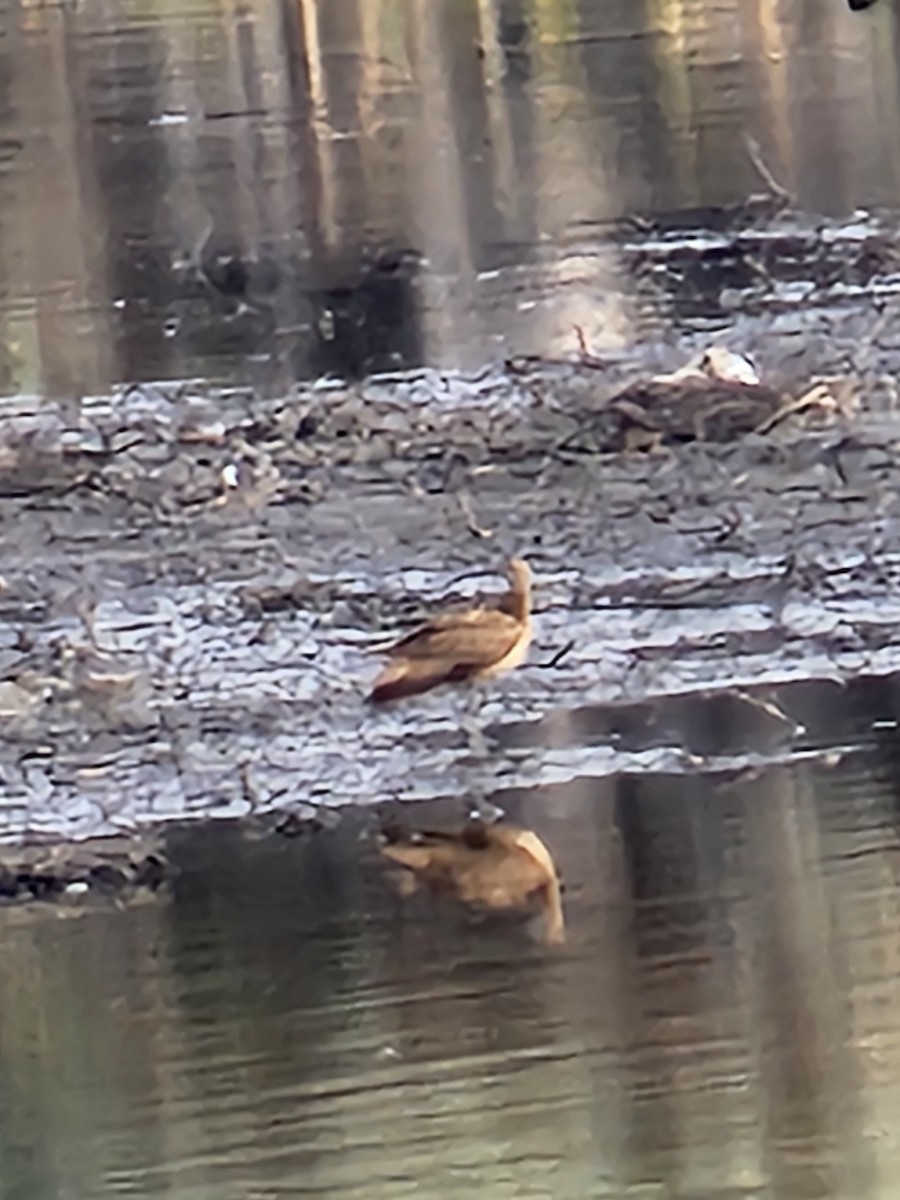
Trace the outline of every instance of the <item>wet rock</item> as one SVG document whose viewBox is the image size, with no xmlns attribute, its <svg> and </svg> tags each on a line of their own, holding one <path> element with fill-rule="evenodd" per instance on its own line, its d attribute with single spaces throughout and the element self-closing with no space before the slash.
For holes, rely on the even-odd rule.
<svg viewBox="0 0 900 1200">
<path fill-rule="evenodd" d="M 155 844 L 119 837 L 109 837 L 74 843 L 27 844 L 21 846 L 0 848 L 0 898 L 7 901 L 46 900 L 92 892 L 125 896 L 141 889 L 153 891 L 158 889 L 167 877 L 166 860 Z"/>
<path fill-rule="evenodd" d="M 185 458 L 176 458 L 158 469 L 157 480 L 168 491 L 178 494 L 186 494 L 192 487 L 196 489 L 195 478 L 195 466 Z M 213 489 L 211 485 L 208 490 L 211 496 Z"/>
<path fill-rule="evenodd" d="M 82 423 L 79 427 L 66 429 L 60 434 L 60 447 L 63 453 L 70 456 L 82 455 L 96 458 L 108 456 L 109 450 L 106 439 L 101 431 L 92 425 Z"/>
<path fill-rule="evenodd" d="M 0 899 L 13 899 L 17 897 L 19 893 L 19 882 L 18 873 L 4 863 L 0 862 Z"/>
<path fill-rule="evenodd" d="M 440 460 L 453 466 L 451 474 L 492 469 L 498 462 L 515 463 L 563 452 L 568 447 L 613 451 L 648 442 L 727 441 L 757 427 L 777 409 L 781 391 L 749 382 L 745 371 L 719 371 L 717 376 L 669 382 L 648 378 L 623 387 L 624 366 L 600 372 L 589 361 L 568 363 L 532 365 L 525 374 L 488 373 L 481 378 L 420 373 L 360 389 L 341 389 L 319 395 L 314 385 L 298 394 L 294 408 L 284 408 L 284 401 L 213 402 L 213 397 L 194 397 L 185 404 L 175 384 L 168 399 L 162 389 L 131 391 L 128 404 L 98 406 L 84 422 L 86 440 L 77 453 L 62 455 L 59 430 L 44 431 L 39 456 L 23 476 L 17 448 L 12 478 L 19 492 L 58 486 L 84 486 L 122 498 L 128 505 L 158 507 L 160 515 L 238 500 L 246 508 L 278 501 L 317 503 L 328 494 L 339 473 L 349 477 L 357 466 L 379 467 L 402 479 L 411 466 Z M 30 454 L 37 453 L 32 431 L 28 431 Z"/>
<path fill-rule="evenodd" d="M 124 889 L 130 881 L 127 872 L 116 864 L 105 862 L 92 865 L 87 869 L 87 880 L 81 881 L 89 887 L 93 886 L 100 890 L 116 892 Z"/>
<path fill-rule="evenodd" d="M 14 719 L 27 716 L 40 707 L 43 701 L 43 697 L 39 688 L 28 688 L 16 682 L 10 680 L 0 681 L 0 719 Z"/>
<path fill-rule="evenodd" d="M 188 413 L 184 417 L 177 430 L 177 437 L 180 442 L 184 443 L 214 446 L 220 446 L 225 442 L 228 432 L 225 423 L 208 412 Z"/>
<path fill-rule="evenodd" d="M 271 613 L 307 607 L 314 602 L 317 593 L 322 590 L 321 585 L 316 585 L 304 576 L 286 583 L 247 587 L 241 591 L 241 601 L 246 610 L 258 613 Z"/>
<path fill-rule="evenodd" d="M 315 416 L 311 413 L 306 413 L 298 421 L 294 434 L 295 438 L 302 441 L 307 441 L 316 436 L 319 430 L 319 422 Z"/>
<path fill-rule="evenodd" d="M 24 869 L 17 872 L 18 896 L 29 894 L 32 898 L 40 900 L 50 899 L 64 892 L 69 882 L 63 875 L 51 870 L 29 869 Z"/>
<path fill-rule="evenodd" d="M 327 826 L 318 815 L 304 815 L 290 812 L 278 817 L 273 826 L 273 831 L 280 836 L 291 839 L 301 837 L 308 837 L 322 832 Z"/>
<path fill-rule="evenodd" d="M 138 859 L 133 865 L 133 875 L 131 881 L 134 887 L 143 887 L 155 892 L 166 880 L 166 865 L 164 861 L 159 855 L 151 853 Z"/>
</svg>

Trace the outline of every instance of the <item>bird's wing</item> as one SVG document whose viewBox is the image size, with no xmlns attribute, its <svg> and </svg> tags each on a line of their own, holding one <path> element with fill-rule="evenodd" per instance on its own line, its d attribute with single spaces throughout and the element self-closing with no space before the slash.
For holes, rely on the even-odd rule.
<svg viewBox="0 0 900 1200">
<path fill-rule="evenodd" d="M 447 614 L 428 623 L 393 646 L 389 652 L 392 656 L 410 659 L 435 659 L 473 666 L 489 665 L 501 658 L 512 648 L 521 633 L 521 625 L 515 618 L 506 613 L 495 610 L 479 609 L 456 614 Z"/>
</svg>

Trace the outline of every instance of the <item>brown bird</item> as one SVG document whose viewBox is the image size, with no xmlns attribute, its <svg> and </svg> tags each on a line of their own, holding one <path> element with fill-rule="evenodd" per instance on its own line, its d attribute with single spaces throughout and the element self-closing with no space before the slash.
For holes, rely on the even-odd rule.
<svg viewBox="0 0 900 1200">
<path fill-rule="evenodd" d="M 512 559 L 508 566 L 510 589 L 493 608 L 483 607 L 445 614 L 434 618 L 386 650 L 390 662 L 376 680 L 369 698 L 378 703 L 419 695 L 445 683 L 480 683 L 517 666 L 525 659 L 531 638 L 531 570 L 522 559 Z"/>
<path fill-rule="evenodd" d="M 382 855 L 412 873 L 412 891 L 419 882 L 435 893 L 448 895 L 470 907 L 483 910 L 525 911 L 536 906 L 544 913 L 546 939 L 550 943 L 564 942 L 564 924 L 559 881 L 554 861 L 544 842 L 533 832 L 505 824 L 487 824 L 478 817 L 472 817 L 459 833 L 432 831 L 410 832 L 398 826 L 384 826 L 385 843 L 380 847 Z"/>
</svg>

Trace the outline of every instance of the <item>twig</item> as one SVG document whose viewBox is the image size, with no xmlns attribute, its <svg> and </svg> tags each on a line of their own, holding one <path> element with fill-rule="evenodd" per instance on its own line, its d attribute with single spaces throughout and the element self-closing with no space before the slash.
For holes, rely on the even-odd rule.
<svg viewBox="0 0 900 1200">
<path fill-rule="evenodd" d="M 778 182 L 763 159 L 759 143 L 752 135 L 744 133 L 744 139 L 745 145 L 751 161 L 764 181 L 773 193 L 782 199 L 789 202 L 793 201 L 793 195 Z"/>
<path fill-rule="evenodd" d="M 471 498 L 467 490 L 461 488 L 457 493 L 456 498 L 468 529 L 474 536 L 484 539 L 493 537 L 493 530 L 479 524 L 475 514 Z"/>
<path fill-rule="evenodd" d="M 554 669 L 574 648 L 576 644 L 575 640 L 570 640 L 555 652 L 548 661 L 537 664 L 542 669 Z"/>
<path fill-rule="evenodd" d="M 241 790 L 242 799 L 248 804 L 250 811 L 255 813 L 261 801 L 260 793 L 252 774 L 252 765 L 248 760 L 240 764 L 238 773 Z"/>
<path fill-rule="evenodd" d="M 759 434 L 766 434 L 787 417 L 810 408 L 819 407 L 833 412 L 841 407 L 838 402 L 825 384 L 817 384 L 811 387 L 798 398 L 788 401 L 779 407 L 776 411 L 757 426 L 754 431 Z"/>
<path fill-rule="evenodd" d="M 787 714 L 772 700 L 767 700 L 760 697 L 756 697 L 743 690 L 738 690 L 735 694 L 742 701 L 764 714 L 783 724 L 791 727 L 794 736 L 798 736 L 806 732 L 805 726 L 796 721 Z"/>
<path fill-rule="evenodd" d="M 573 327 L 577 339 L 578 347 L 578 356 L 580 365 L 589 367 L 602 368 L 607 365 L 603 359 L 594 355 L 589 348 L 587 337 L 583 327 L 575 323 Z M 549 362 L 554 360 L 545 360 Z"/>
</svg>

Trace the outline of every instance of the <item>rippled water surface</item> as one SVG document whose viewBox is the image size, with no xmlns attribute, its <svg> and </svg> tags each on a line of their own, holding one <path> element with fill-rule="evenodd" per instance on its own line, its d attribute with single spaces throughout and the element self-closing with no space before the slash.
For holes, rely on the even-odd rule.
<svg viewBox="0 0 900 1200">
<path fill-rule="evenodd" d="M 247 838 L 229 827 L 170 836 L 180 872 L 169 893 L 125 911 L 75 900 L 59 909 L 12 909 L 0 914 L 0 1136 L 4 1197 L 263 1196 L 615 1196 L 891 1198 L 900 1164 L 896 1138 L 900 932 L 895 747 L 842 761 L 769 769 L 749 778 L 648 776 L 589 781 L 504 798 L 509 814 L 537 829 L 553 849 L 564 880 L 567 943 L 551 948 L 512 918 L 474 919 L 444 899 L 399 896 L 385 878 L 368 819 L 349 813 L 335 829 L 295 838 Z M 418 818 L 449 820 L 450 802 L 441 813 L 423 807 Z"/>
<path fill-rule="evenodd" d="M 510 351 L 572 349 L 575 323 L 597 348 L 610 349 L 669 320 L 677 296 L 655 294 L 653 275 L 637 280 L 611 237 L 611 222 L 662 217 L 696 231 L 756 194 L 814 213 L 847 214 L 859 205 L 897 207 L 897 25 L 891 3 L 854 15 L 843 0 L 613 2 L 496 0 L 276 0 L 235 5 L 201 0 L 186 7 L 147 0 L 52 4 L 6 0 L 0 56 L 0 156 L 3 197 L 0 385 L 4 390 L 97 391 L 113 381 L 194 375 L 244 379 L 274 390 L 321 370 L 362 371 L 431 362 L 474 364 Z"/>
</svg>

